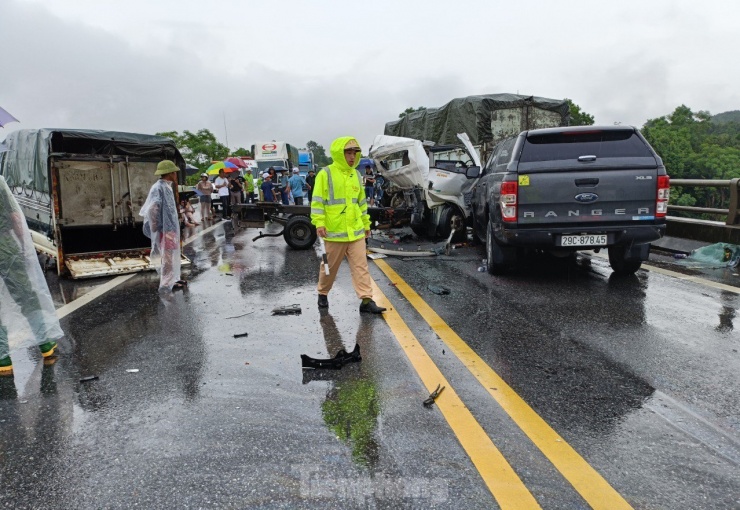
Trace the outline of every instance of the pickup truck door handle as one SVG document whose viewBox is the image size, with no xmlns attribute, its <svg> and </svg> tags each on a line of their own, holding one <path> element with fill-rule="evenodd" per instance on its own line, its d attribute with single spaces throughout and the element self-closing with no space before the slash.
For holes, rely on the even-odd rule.
<svg viewBox="0 0 740 510">
<path fill-rule="evenodd" d="M 578 186 L 594 186 L 598 185 L 600 179 L 596 178 L 583 178 L 581 179 L 576 179 L 575 181 L 575 185 Z"/>
<path fill-rule="evenodd" d="M 594 161 L 597 159 L 596 155 L 583 155 L 578 157 L 578 161 L 581 162 Z"/>
</svg>

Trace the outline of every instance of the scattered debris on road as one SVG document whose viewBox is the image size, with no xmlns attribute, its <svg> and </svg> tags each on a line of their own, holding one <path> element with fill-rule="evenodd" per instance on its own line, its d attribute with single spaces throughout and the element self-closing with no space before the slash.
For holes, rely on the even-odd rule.
<svg viewBox="0 0 740 510">
<path fill-rule="evenodd" d="M 234 338 L 238 338 L 247 337 L 248 336 L 248 332 L 244 332 L 246 333 L 234 334 L 233 336 Z"/>
<path fill-rule="evenodd" d="M 431 285 L 431 284 L 427 286 L 428 290 L 438 295 L 447 295 L 451 293 L 450 289 L 444 286 L 438 285 Z"/>
<path fill-rule="evenodd" d="M 126 372 L 129 373 L 138 373 L 139 371 L 139 369 L 126 369 Z"/>
<path fill-rule="evenodd" d="M 293 304 L 285 306 L 276 308 L 272 310 L 272 315 L 291 315 L 293 314 L 297 315 L 303 313 L 299 304 Z"/>
<path fill-rule="evenodd" d="M 83 377 L 78 381 L 82 383 L 91 381 L 96 380 L 99 378 L 97 375 L 94 375 L 90 376 Z"/>
<path fill-rule="evenodd" d="M 435 401 L 445 388 L 445 386 L 438 385 L 435 390 L 430 394 L 428 398 L 423 401 L 423 406 L 427 408 L 431 408 Z"/>
<path fill-rule="evenodd" d="M 310 357 L 304 354 L 301 355 L 302 365 L 302 369 L 325 369 L 340 370 L 345 364 L 362 361 L 359 344 L 357 344 L 352 352 L 348 353 L 343 349 L 340 349 L 333 358 L 325 359 L 318 359 Z"/>
<path fill-rule="evenodd" d="M 236 316 L 230 317 L 226 317 L 226 319 L 233 319 L 242 317 L 254 313 L 254 311 L 250 312 Z"/>
</svg>

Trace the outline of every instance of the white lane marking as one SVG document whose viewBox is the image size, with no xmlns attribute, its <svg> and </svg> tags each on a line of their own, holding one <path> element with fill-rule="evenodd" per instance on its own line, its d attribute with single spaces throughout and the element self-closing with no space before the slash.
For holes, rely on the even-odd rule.
<svg viewBox="0 0 740 510">
<path fill-rule="evenodd" d="M 703 285 L 716 289 L 740 294 L 740 288 L 705 279 L 701 277 L 688 275 L 673 271 L 643 263 L 641 267 L 647 271 L 648 271 L 673 277 L 678 279 Z M 590 255 L 599 258 L 608 260 L 608 256 L 599 253 L 589 252 L 585 252 Z"/>
<path fill-rule="evenodd" d="M 196 239 L 213 230 L 214 230 L 219 227 L 222 226 L 223 221 L 221 221 L 209 227 L 204 229 L 190 237 L 186 240 L 183 242 L 183 246 L 188 244 L 192 242 Z"/>
<path fill-rule="evenodd" d="M 131 273 L 133 274 L 122 275 L 115 278 L 108 282 L 97 287 L 75 300 L 57 309 L 56 312 L 59 319 L 65 317 L 99 297 L 105 294 L 121 284 L 137 275 L 139 273 Z M 183 245 L 187 244 L 222 225 L 218 223 L 201 231 L 184 241 Z"/>
<path fill-rule="evenodd" d="M 138 273 L 132 273 L 134 274 L 121 275 L 106 283 L 95 288 L 81 297 L 63 306 L 56 310 L 58 318 L 61 319 L 66 316 L 82 307 L 133 277 Z"/>
</svg>

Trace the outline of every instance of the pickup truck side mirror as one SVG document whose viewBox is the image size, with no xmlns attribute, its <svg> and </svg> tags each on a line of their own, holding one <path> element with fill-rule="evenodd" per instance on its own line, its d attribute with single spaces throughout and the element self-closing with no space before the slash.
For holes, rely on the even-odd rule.
<svg viewBox="0 0 740 510">
<path fill-rule="evenodd" d="M 472 166 L 466 169 L 466 177 L 469 178 L 476 178 L 479 176 L 480 172 L 480 167 L 476 166 Z"/>
</svg>

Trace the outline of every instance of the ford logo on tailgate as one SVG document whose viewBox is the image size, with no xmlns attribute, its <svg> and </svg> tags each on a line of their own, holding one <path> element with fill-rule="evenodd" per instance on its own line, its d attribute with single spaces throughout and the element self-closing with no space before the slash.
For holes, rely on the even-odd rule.
<svg viewBox="0 0 740 510">
<path fill-rule="evenodd" d="M 581 193 L 575 196 L 575 200 L 581 203 L 590 203 L 595 202 L 599 198 L 597 194 L 588 192 L 584 193 Z"/>
</svg>

